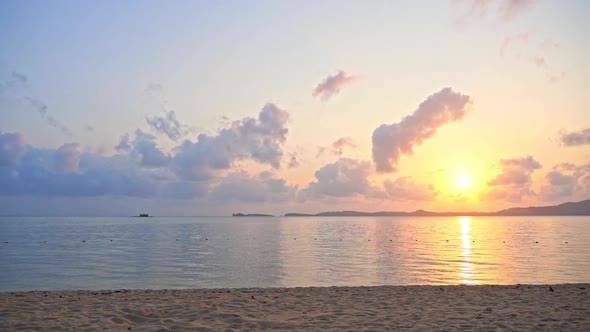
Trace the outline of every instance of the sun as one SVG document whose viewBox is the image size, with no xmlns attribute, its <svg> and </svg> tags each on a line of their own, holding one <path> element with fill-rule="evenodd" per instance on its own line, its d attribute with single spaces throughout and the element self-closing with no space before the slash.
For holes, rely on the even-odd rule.
<svg viewBox="0 0 590 332">
<path fill-rule="evenodd" d="M 454 179 L 454 183 L 455 187 L 463 191 L 465 191 L 471 188 L 473 184 L 473 179 L 471 175 L 466 173 L 460 173 L 462 174 L 457 174 Z"/>
</svg>

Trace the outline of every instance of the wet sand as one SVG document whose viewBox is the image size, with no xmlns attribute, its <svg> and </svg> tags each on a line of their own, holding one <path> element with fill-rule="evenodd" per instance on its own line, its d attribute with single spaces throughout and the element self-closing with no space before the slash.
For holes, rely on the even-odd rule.
<svg viewBox="0 0 590 332">
<path fill-rule="evenodd" d="M 590 331 L 590 284 L 562 284 L 558 285 L 464 286 L 401 286 L 302 288 L 218 289 L 150 290 L 67 291 L 0 292 L 0 331 L 26 330 L 59 331 L 71 330 L 152 331 L 246 331 L 250 330 L 349 331 L 417 330 L 424 331 L 463 331 L 467 330 L 488 331 L 507 330 Z"/>
</svg>

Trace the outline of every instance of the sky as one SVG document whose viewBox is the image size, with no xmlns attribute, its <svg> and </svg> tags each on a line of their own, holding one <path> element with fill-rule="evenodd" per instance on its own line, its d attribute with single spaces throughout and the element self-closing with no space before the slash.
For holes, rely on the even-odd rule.
<svg viewBox="0 0 590 332">
<path fill-rule="evenodd" d="M 234 212 L 283 214 L 290 212 L 312 213 L 339 210 L 384 211 L 491 211 L 514 206 L 548 205 L 590 199 L 590 111 L 587 100 L 590 89 L 590 2 L 577 0 L 294 1 L 25 1 L 1 1 L 0 7 L 0 215 L 47 215 L 110 216 L 146 213 L 157 215 L 228 215 Z"/>
</svg>

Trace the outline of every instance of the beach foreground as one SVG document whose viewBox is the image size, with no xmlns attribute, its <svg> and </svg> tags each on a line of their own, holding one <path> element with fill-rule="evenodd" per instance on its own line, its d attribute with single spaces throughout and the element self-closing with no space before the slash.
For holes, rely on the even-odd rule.
<svg viewBox="0 0 590 332">
<path fill-rule="evenodd" d="M 391 286 L 367 287 L 286 288 L 150 290 L 65 291 L 0 292 L 0 330 L 127 330 L 150 331 L 209 330 L 220 331 L 273 329 L 280 330 L 352 330 L 445 330 L 543 330 L 590 331 L 590 284 L 562 284 L 558 285 L 462 286 Z"/>
</svg>

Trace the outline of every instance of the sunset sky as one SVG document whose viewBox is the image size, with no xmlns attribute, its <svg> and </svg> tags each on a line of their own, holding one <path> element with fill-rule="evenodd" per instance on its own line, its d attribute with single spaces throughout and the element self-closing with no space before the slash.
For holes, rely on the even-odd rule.
<svg viewBox="0 0 590 332">
<path fill-rule="evenodd" d="M 335 210 L 408 211 L 423 209 L 438 211 L 495 210 L 513 206 L 548 205 L 590 198 L 590 21 L 590 1 L 522 0 L 340 1 L 3 1 L 0 10 L 0 215 L 131 215 L 143 212 L 158 215 L 228 215 L 233 212 L 256 213 L 318 212 Z"/>
</svg>

